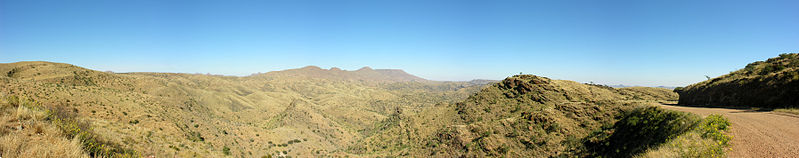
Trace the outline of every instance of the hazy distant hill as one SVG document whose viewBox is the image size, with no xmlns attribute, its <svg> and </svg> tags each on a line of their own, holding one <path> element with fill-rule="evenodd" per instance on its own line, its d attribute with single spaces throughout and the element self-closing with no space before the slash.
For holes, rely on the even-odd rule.
<svg viewBox="0 0 799 158">
<path fill-rule="evenodd" d="M 426 81 L 428 80 L 409 74 L 402 70 L 396 69 L 373 69 L 369 67 L 364 67 L 354 71 L 350 71 L 342 70 L 338 68 L 324 69 L 314 66 L 308 66 L 303 68 L 280 71 L 269 72 L 252 76 L 253 77 L 262 77 L 269 78 L 284 77 L 307 78 L 315 78 L 339 80 L 369 81 L 382 82 L 396 82 L 419 81 Z"/>
<path fill-rule="evenodd" d="M 779 57 L 771 58 L 765 61 L 759 61 L 749 64 L 744 68 L 716 78 L 701 82 L 682 88 L 675 89 L 680 95 L 679 104 L 688 105 L 740 106 L 746 106 L 769 107 L 775 108 L 782 107 L 799 107 L 799 70 L 799 54 L 781 54 Z"/>
<path fill-rule="evenodd" d="M 645 87 L 643 86 L 637 86 L 627 85 L 619 84 L 617 85 L 608 85 L 609 87 L 618 88 L 635 87 Z M 667 86 L 651 86 L 656 88 L 673 89 L 677 87 Z"/>
</svg>

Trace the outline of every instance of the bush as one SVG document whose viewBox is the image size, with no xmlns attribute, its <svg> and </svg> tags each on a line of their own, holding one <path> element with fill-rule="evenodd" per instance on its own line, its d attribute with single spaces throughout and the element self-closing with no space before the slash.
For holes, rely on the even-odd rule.
<svg viewBox="0 0 799 158">
<path fill-rule="evenodd" d="M 226 146 L 224 146 L 222 150 L 223 154 L 226 155 L 231 155 L 230 150 L 230 148 Z"/>
<path fill-rule="evenodd" d="M 727 119 L 722 116 L 717 114 L 713 114 L 708 116 L 699 126 L 698 128 L 701 132 L 703 138 L 710 138 L 718 141 L 722 145 L 727 145 L 732 138 L 723 132 L 729 130 L 730 123 Z"/>
<path fill-rule="evenodd" d="M 678 93 L 684 90 L 684 87 L 677 87 L 673 89 L 673 92 Z"/>
</svg>

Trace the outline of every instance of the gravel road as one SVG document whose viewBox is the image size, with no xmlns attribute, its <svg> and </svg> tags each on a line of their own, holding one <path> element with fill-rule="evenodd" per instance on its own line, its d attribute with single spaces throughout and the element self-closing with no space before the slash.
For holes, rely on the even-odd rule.
<svg viewBox="0 0 799 158">
<path fill-rule="evenodd" d="M 732 151 L 728 151 L 728 157 L 799 157 L 799 117 L 766 111 L 758 111 L 743 109 L 715 108 L 701 107 L 690 107 L 666 105 L 662 105 L 663 108 L 698 114 L 704 116 L 711 114 L 721 114 L 729 119 L 732 124 L 730 133 L 733 137 L 732 142 Z"/>
</svg>

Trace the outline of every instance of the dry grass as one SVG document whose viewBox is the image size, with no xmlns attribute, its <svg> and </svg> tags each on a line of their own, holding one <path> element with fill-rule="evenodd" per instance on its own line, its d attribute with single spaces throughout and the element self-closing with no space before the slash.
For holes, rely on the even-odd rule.
<svg viewBox="0 0 799 158">
<path fill-rule="evenodd" d="M 703 138 L 696 132 L 690 132 L 680 136 L 666 144 L 660 146 L 660 147 L 649 150 L 642 154 L 636 156 L 636 157 L 655 158 L 665 158 L 688 157 L 700 157 L 704 156 L 717 157 L 722 157 L 723 155 L 706 154 L 706 155 L 701 153 L 710 153 L 716 141 L 708 138 Z"/>
<path fill-rule="evenodd" d="M 799 108 L 781 108 L 773 110 L 773 112 L 788 113 L 788 114 L 799 115 Z"/>
<path fill-rule="evenodd" d="M 79 139 L 67 139 L 60 129 L 52 124 L 45 120 L 48 112 L 33 108 L 32 103 L 24 99 L 19 99 L 15 97 L 10 97 L 3 100 L 2 105 L 2 117 L 0 117 L 0 126 L 2 130 L 0 134 L 0 156 L 5 157 L 55 157 L 59 158 L 66 157 L 89 157 L 82 149 Z M 14 98 L 14 101 L 7 101 Z"/>
<path fill-rule="evenodd" d="M 4 142 L 0 146 L 0 150 L 2 150 L 2 156 L 11 158 L 16 157 L 46 157 L 61 158 L 68 157 L 72 158 L 85 157 L 90 157 L 82 151 L 80 141 L 77 139 L 65 139 L 61 136 L 43 135 L 28 135 L 27 132 L 21 132 L 19 133 L 13 133 L 0 137 L 0 142 Z"/>
</svg>

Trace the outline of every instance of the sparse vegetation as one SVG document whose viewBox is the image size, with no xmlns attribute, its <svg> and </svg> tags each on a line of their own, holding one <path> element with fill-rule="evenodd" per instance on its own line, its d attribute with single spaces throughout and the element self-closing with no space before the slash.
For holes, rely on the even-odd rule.
<svg viewBox="0 0 799 158">
<path fill-rule="evenodd" d="M 582 156 L 587 149 L 582 141 L 594 131 L 624 119 L 620 114 L 637 105 L 649 105 L 676 100 L 677 96 L 668 89 L 639 87 L 619 88 L 579 83 L 529 75 L 518 75 L 484 87 L 487 82 L 452 82 L 418 81 L 416 77 L 394 70 L 337 71 L 317 69 L 312 67 L 243 77 L 161 73 L 103 73 L 64 64 L 37 62 L 24 62 L 0 65 L 0 73 L 14 70 L 13 77 L 0 78 L 0 94 L 13 94 L 35 99 L 45 105 L 70 110 L 54 110 L 53 115 L 19 115 L 34 118 L 43 118 L 64 134 L 61 139 L 77 142 L 87 156 L 224 157 L 295 156 L 335 157 L 349 155 L 391 157 L 428 157 L 432 156 L 453 157 L 519 157 Z M 716 140 L 717 133 L 690 130 L 682 134 L 709 140 Z M 648 148 L 661 147 L 674 141 L 654 141 Z M 390 71 L 392 78 L 379 75 Z M 36 64 L 37 70 L 26 69 Z M 651 150 L 636 150 L 647 154 Z M 138 154 L 135 150 L 148 152 Z"/>
<path fill-rule="evenodd" d="M 14 155 L 22 157 L 40 157 L 46 155 L 62 155 L 58 157 L 84 157 L 88 156 L 97 157 L 137 157 L 139 156 L 135 151 L 123 148 L 116 144 L 101 139 L 86 122 L 77 119 L 74 115 L 67 111 L 60 109 L 53 109 L 40 105 L 36 102 L 12 95 L 13 96 L 5 96 L 3 108 L 4 113 L 9 108 L 16 108 L 16 114 L 11 114 L 17 116 L 17 121 L 29 120 L 33 122 L 23 123 L 14 131 L 3 132 L 2 139 L 7 140 L 8 144 L 1 146 L 3 156 L 15 157 Z M 31 137 L 32 135 L 24 136 L 18 135 L 26 132 L 25 127 L 33 127 L 33 133 L 37 135 L 32 137 L 45 137 L 52 143 L 36 142 L 36 139 L 19 140 L 25 137 Z M 51 133 L 44 136 L 40 135 L 44 133 Z M 53 147 L 45 147 L 46 144 Z"/>
<path fill-rule="evenodd" d="M 795 115 L 799 115 L 799 108 L 780 108 L 778 109 L 774 109 L 774 112 L 786 113 Z"/>
<path fill-rule="evenodd" d="M 593 130 L 600 129 L 601 125 L 615 123 L 618 112 L 636 105 L 653 105 L 658 103 L 677 99 L 670 90 L 658 88 L 615 88 L 576 83 L 569 81 L 553 80 L 543 77 L 528 75 L 516 75 L 482 90 L 463 101 L 450 106 L 443 106 L 412 116 L 400 115 L 382 123 L 391 125 L 376 135 L 363 141 L 363 146 L 349 148 L 354 153 L 373 153 L 380 155 L 402 156 L 406 154 L 421 157 L 432 155 L 454 157 L 550 157 L 574 155 L 578 157 L 583 145 L 580 138 L 584 138 Z M 485 109 L 492 109 L 488 113 Z"/>
<path fill-rule="evenodd" d="M 142 155 L 161 157 L 222 157 L 222 152 L 208 152 L 206 146 L 232 143 L 237 147 L 227 146 L 242 151 L 230 152 L 231 156 L 257 157 L 262 150 L 279 144 L 261 144 L 256 142 L 282 139 L 287 136 L 292 136 L 291 143 L 304 145 L 288 145 L 287 141 L 279 145 L 296 153 L 312 153 L 315 148 L 307 148 L 306 144 L 329 151 L 345 147 L 368 135 L 360 132 L 390 115 L 393 108 L 399 107 L 411 114 L 440 103 L 451 103 L 465 98 L 470 94 L 480 89 L 484 82 L 448 82 L 426 81 L 398 70 L 364 69 L 360 71 L 335 71 L 316 69 L 312 67 L 240 77 L 193 74 L 153 73 L 109 73 L 90 70 L 66 64 L 43 62 L 20 62 L 0 65 L 0 72 L 5 74 L 0 80 L 0 94 L 13 94 L 34 99 L 49 107 L 63 107 L 71 110 L 77 120 L 92 120 L 93 133 L 106 142 L 135 150 L 148 151 Z M 287 109 L 293 100 L 299 100 L 297 108 Z M 268 133 L 253 137 L 253 133 Z M 320 157 L 335 153 L 321 153 Z"/>
</svg>

